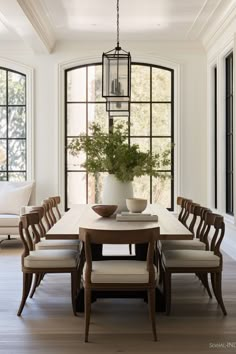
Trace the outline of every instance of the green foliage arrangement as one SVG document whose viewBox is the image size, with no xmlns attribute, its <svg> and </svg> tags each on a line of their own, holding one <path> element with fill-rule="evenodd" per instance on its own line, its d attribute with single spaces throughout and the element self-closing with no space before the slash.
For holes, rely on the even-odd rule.
<svg viewBox="0 0 236 354">
<path fill-rule="evenodd" d="M 90 173 L 107 172 L 116 176 L 118 180 L 125 182 L 132 181 L 135 177 L 139 177 L 145 175 L 151 175 L 155 177 L 159 176 L 158 169 L 162 166 L 166 166 L 170 164 L 170 151 L 165 151 L 161 154 L 152 154 L 149 152 L 141 152 L 138 144 L 129 145 L 127 141 L 128 129 L 122 124 L 115 125 L 112 132 L 108 133 L 104 133 L 100 125 L 94 122 L 90 127 L 91 134 L 89 135 L 81 134 L 78 138 L 74 138 L 69 145 L 68 148 L 71 155 L 76 156 L 83 150 L 87 155 L 86 162 L 82 165 Z"/>
</svg>

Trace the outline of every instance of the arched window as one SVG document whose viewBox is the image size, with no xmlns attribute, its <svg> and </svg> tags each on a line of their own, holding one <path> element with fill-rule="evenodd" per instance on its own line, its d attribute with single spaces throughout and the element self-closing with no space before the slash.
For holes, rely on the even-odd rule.
<svg viewBox="0 0 236 354">
<path fill-rule="evenodd" d="M 128 142 L 139 144 L 141 150 L 151 150 L 154 154 L 170 148 L 171 154 L 171 162 L 169 166 L 162 166 L 160 170 L 160 178 L 145 176 L 135 179 L 133 183 L 135 196 L 146 198 L 153 203 L 158 202 L 173 211 L 174 177 L 174 170 L 173 151 L 171 147 L 174 141 L 174 71 L 169 68 L 146 64 L 132 63 L 132 72 L 130 116 L 130 128 Z M 104 130 L 108 131 L 109 122 L 105 104 L 105 100 L 102 96 L 102 68 L 101 63 L 70 68 L 65 71 L 66 92 L 65 97 L 65 146 L 69 144 L 72 138 L 77 137 L 82 133 L 87 134 L 90 123 L 95 121 L 101 124 Z M 86 156 L 74 157 L 67 153 L 65 160 L 65 209 L 76 203 L 101 203 L 101 187 L 104 174 L 94 177 L 86 172 L 81 165 L 85 160 Z M 116 117 L 114 121 L 123 120 L 128 118 Z"/>
<path fill-rule="evenodd" d="M 0 67 L 0 181 L 19 181 L 26 180 L 27 177 L 26 148 L 26 75 L 22 73 L 2 67 Z"/>
</svg>

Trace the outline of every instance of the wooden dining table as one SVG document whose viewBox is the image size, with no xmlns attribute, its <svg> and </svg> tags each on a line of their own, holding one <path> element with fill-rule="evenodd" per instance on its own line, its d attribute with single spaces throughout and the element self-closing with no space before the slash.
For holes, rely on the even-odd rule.
<svg viewBox="0 0 236 354">
<path fill-rule="evenodd" d="M 78 204 L 72 206 L 62 217 L 46 234 L 46 239 L 79 239 L 79 227 L 101 230 L 105 229 L 108 230 L 138 230 L 143 229 L 143 230 L 159 226 L 160 228 L 160 240 L 181 240 L 192 239 L 193 237 L 192 233 L 169 211 L 159 204 L 149 204 L 143 213 L 148 213 L 158 215 L 158 221 L 117 221 L 115 215 L 108 218 L 101 217 L 93 211 L 90 204 Z"/>
<path fill-rule="evenodd" d="M 79 228 L 82 228 L 98 230 L 119 230 L 123 231 L 132 230 L 146 230 L 151 228 L 160 227 L 159 240 L 187 240 L 193 238 L 193 234 L 170 212 L 162 206 L 158 204 L 149 204 L 143 213 L 148 213 L 158 216 L 158 221 L 117 221 L 115 215 L 108 218 L 101 217 L 93 211 L 90 204 L 79 204 L 77 205 L 73 205 L 62 217 L 46 234 L 46 239 L 79 239 Z M 93 245 L 92 253 L 94 261 L 95 260 L 126 259 L 143 260 L 145 259 L 147 250 L 146 245 L 136 245 L 135 251 L 135 255 L 127 255 L 123 256 L 119 255 L 105 256 L 102 253 L 102 245 Z M 165 305 L 163 293 L 159 288 L 157 288 L 156 295 L 156 309 L 159 311 L 165 311 Z M 105 293 L 99 293 L 97 292 L 93 294 L 93 301 L 100 297 L 120 297 L 117 292 Z M 81 290 L 77 300 L 77 308 L 78 312 L 82 312 L 84 303 L 83 298 L 83 290 Z M 136 293 L 135 297 L 142 298 L 146 301 L 146 293 Z M 122 297 L 134 297 L 133 291 L 132 294 L 122 292 Z"/>
</svg>

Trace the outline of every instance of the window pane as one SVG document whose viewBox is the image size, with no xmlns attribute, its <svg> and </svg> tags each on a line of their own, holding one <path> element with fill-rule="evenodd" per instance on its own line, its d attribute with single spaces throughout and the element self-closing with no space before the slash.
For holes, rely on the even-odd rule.
<svg viewBox="0 0 236 354">
<path fill-rule="evenodd" d="M 102 97 L 102 66 L 100 65 L 97 65 L 93 66 L 89 66 L 88 69 L 88 101 L 104 101 L 105 103 L 105 98 Z"/>
<path fill-rule="evenodd" d="M 82 165 L 86 160 L 86 155 L 85 153 L 81 151 L 78 156 L 75 156 L 71 155 L 70 151 L 68 149 L 67 154 L 67 169 L 70 170 L 84 170 L 84 167 L 83 169 Z M 70 143 L 72 139 L 67 139 L 68 144 Z"/>
<path fill-rule="evenodd" d="M 83 104 L 67 104 L 67 132 L 68 136 L 77 136 L 81 134 L 82 133 L 86 133 L 86 104 L 81 103 Z"/>
<path fill-rule="evenodd" d="M 0 172 L 0 181 L 7 181 L 7 174 L 4 172 Z"/>
<path fill-rule="evenodd" d="M 171 208 L 171 192 L 170 194 L 171 188 L 171 174 L 167 172 L 166 173 L 162 173 L 161 172 L 160 177 L 154 178 L 152 180 L 152 188 L 153 196 L 152 203 L 158 203 L 162 205 L 167 208 Z"/>
<path fill-rule="evenodd" d="M 82 204 L 86 203 L 86 173 L 84 172 L 69 172 L 67 176 L 68 176 L 67 192 L 68 198 L 68 205 L 69 209 L 73 204 Z"/>
<path fill-rule="evenodd" d="M 26 173 L 24 172 L 12 172 L 7 176 L 9 176 L 8 180 L 11 181 L 25 181 L 26 179 Z"/>
<path fill-rule="evenodd" d="M 146 66 L 138 65 L 132 65 L 131 68 L 131 100 L 134 101 L 149 101 L 150 99 L 150 67 Z"/>
<path fill-rule="evenodd" d="M 6 140 L 0 140 L 0 171 L 6 171 Z"/>
<path fill-rule="evenodd" d="M 9 70 L 8 75 L 8 104 L 11 105 L 24 105 L 25 103 L 25 99 L 26 91 L 25 93 L 26 85 L 25 76 L 17 73 L 11 72 Z"/>
<path fill-rule="evenodd" d="M 161 135 L 171 135 L 171 104 L 153 104 L 152 107 L 152 134 L 160 136 Z"/>
<path fill-rule="evenodd" d="M 140 151 L 147 152 L 145 151 L 150 150 L 150 139 L 148 138 L 131 138 L 130 141 L 131 146 L 133 144 L 138 144 L 140 149 Z"/>
<path fill-rule="evenodd" d="M 6 70 L 1 70 L 0 68 L 0 105 L 5 105 L 6 103 Z"/>
<path fill-rule="evenodd" d="M 12 171 L 15 171 L 26 170 L 26 144 L 25 140 L 10 140 L 9 142 L 8 149 L 8 153 L 9 165 L 8 169 Z"/>
<path fill-rule="evenodd" d="M 153 101 L 171 101 L 171 72 L 168 70 L 166 70 L 158 68 L 153 68 L 152 71 L 152 97 Z"/>
<path fill-rule="evenodd" d="M 4 107 L 0 107 L 0 138 L 5 138 L 6 136 L 6 108 Z"/>
<path fill-rule="evenodd" d="M 158 154 L 158 153 L 161 154 L 167 151 L 171 152 L 171 139 L 169 138 L 153 138 L 152 141 L 152 149 L 153 153 Z M 171 165 L 170 163 L 167 165 L 161 164 L 160 169 L 166 170 L 170 170 L 171 169 Z"/>
<path fill-rule="evenodd" d="M 85 67 L 72 70 L 67 72 L 67 99 L 69 102 L 73 101 L 77 102 L 78 101 L 86 101 L 86 68 Z"/>
<path fill-rule="evenodd" d="M 142 177 L 134 178 L 133 185 L 134 197 L 139 198 L 144 198 L 150 201 L 150 177 L 148 176 L 140 176 Z"/>
<path fill-rule="evenodd" d="M 106 112 L 106 108 L 105 103 L 103 104 L 95 104 L 89 103 L 88 106 L 88 123 L 90 124 L 94 122 L 98 123 L 103 129 L 106 133 L 108 130 L 108 113 Z"/>
<path fill-rule="evenodd" d="M 105 173 L 97 173 L 96 176 L 95 176 L 91 174 L 88 175 L 88 203 L 102 203 L 102 193 L 104 177 L 108 174 Z"/>
<path fill-rule="evenodd" d="M 8 134 L 9 138 L 25 138 L 26 136 L 26 124 L 25 107 L 9 107 L 8 110 Z"/>
<path fill-rule="evenodd" d="M 130 119 L 131 124 L 130 131 L 130 135 L 132 136 L 136 135 L 141 136 L 150 135 L 150 104 L 131 104 Z"/>
</svg>

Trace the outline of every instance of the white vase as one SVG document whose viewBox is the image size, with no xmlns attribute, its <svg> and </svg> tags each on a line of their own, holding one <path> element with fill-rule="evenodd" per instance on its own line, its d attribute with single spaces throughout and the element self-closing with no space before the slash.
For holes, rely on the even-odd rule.
<svg viewBox="0 0 236 354">
<path fill-rule="evenodd" d="M 102 200 L 103 204 L 114 204 L 118 205 L 117 211 L 115 212 L 127 211 L 126 202 L 126 198 L 132 198 L 133 196 L 133 189 L 132 182 L 122 182 L 116 178 L 114 174 L 108 174 L 104 179 L 103 187 Z"/>
</svg>

